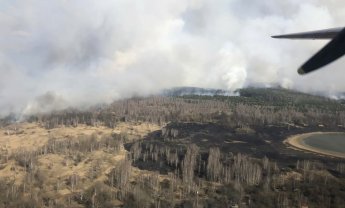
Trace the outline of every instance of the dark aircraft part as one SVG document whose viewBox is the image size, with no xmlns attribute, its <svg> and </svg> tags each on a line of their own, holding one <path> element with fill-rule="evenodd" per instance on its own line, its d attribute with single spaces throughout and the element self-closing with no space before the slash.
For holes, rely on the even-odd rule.
<svg viewBox="0 0 345 208">
<path fill-rule="evenodd" d="M 299 74 L 305 74 L 311 72 L 320 68 L 336 60 L 345 54 L 345 29 L 342 29 L 340 33 L 323 48 L 318 52 L 304 64 L 302 66 L 298 71 Z"/>
<path fill-rule="evenodd" d="M 337 28 L 322 30 L 299 33 L 296 33 L 284 35 L 272 36 L 274 38 L 302 39 L 332 39 L 327 45 L 318 52 L 303 65 L 298 71 L 299 74 L 305 74 L 311 72 L 320 68 L 336 60 L 345 54 L 345 27 Z"/>
<path fill-rule="evenodd" d="M 297 33 L 282 35 L 272 36 L 272 38 L 278 38 L 297 39 L 332 39 L 338 35 L 343 29 L 344 28 L 334 28 L 332 29 L 321 30 L 315 31 L 305 32 L 301 33 Z"/>
</svg>

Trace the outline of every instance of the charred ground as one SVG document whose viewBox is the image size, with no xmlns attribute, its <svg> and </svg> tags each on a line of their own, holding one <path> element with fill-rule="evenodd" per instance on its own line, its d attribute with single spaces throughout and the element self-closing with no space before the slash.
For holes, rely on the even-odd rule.
<svg viewBox="0 0 345 208">
<path fill-rule="evenodd" d="M 316 131 L 344 131 L 345 119 L 345 107 L 342 101 L 281 89 L 243 89 L 238 91 L 239 96 L 205 95 L 189 95 L 180 88 L 173 96 L 154 96 L 146 98 L 139 97 L 117 101 L 107 106 L 98 106 L 85 111 L 74 109 L 29 116 L 27 121 L 37 124 L 48 132 L 60 131 L 65 133 L 56 138 L 48 137 L 48 133 L 42 134 L 39 140 L 43 144 L 37 149 L 16 151 L 12 152 L 4 147 L 1 157 L 3 170 L 11 173 L 11 167 L 16 167 L 13 172 L 19 171 L 24 180 L 3 179 L 0 188 L 4 194 L 0 195 L 3 207 L 19 207 L 18 198 L 29 207 L 110 207 L 119 206 L 132 207 L 299 207 L 304 204 L 314 207 L 342 207 L 345 203 L 345 160 L 307 153 L 289 148 L 282 141 L 292 135 Z M 24 128 L 24 132 L 13 123 L 16 117 L 12 115 L 0 121 L 4 134 L 14 135 L 16 139 L 32 138 Z M 54 180 L 47 180 L 43 173 L 54 174 L 55 168 L 60 166 L 71 173 Z M 80 137 L 67 134 L 81 128 L 93 128 L 96 133 Z M 50 158 L 56 158 L 57 165 L 43 163 Z M 26 187 L 36 190 L 29 194 Z M 98 134 L 100 128 L 106 133 Z M 61 188 L 53 184 L 62 183 Z M 66 166 L 66 161 L 72 162 Z"/>
</svg>

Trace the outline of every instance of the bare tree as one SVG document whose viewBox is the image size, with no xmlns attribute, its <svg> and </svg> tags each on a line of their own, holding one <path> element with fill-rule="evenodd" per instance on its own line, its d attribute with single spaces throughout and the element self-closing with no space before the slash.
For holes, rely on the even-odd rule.
<svg viewBox="0 0 345 208">
<path fill-rule="evenodd" d="M 221 163 L 220 160 L 221 155 L 220 151 L 218 147 L 212 147 L 211 149 L 210 147 L 209 154 L 207 164 L 207 178 L 213 181 L 219 181 L 220 179 L 222 168 L 223 168 Z"/>
<path fill-rule="evenodd" d="M 199 148 L 195 144 L 191 144 L 189 145 L 188 145 L 186 153 L 181 166 L 182 170 L 182 174 L 183 182 L 186 184 L 188 192 L 190 192 L 194 184 L 194 171 L 196 167 L 196 160 L 199 152 Z"/>
</svg>

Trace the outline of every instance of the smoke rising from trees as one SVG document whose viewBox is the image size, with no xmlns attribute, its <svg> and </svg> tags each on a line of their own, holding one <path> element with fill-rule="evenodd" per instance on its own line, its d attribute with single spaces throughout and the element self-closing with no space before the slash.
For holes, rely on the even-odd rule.
<svg viewBox="0 0 345 208">
<path fill-rule="evenodd" d="M 320 71 L 304 77 L 297 76 L 296 70 L 302 63 L 326 43 L 325 41 L 306 41 L 274 40 L 269 37 L 276 34 L 343 26 L 344 8 L 339 1 L 306 0 L 302 2 L 294 0 L 281 1 L 265 0 L 190 0 L 177 2 L 170 0 L 163 1 L 153 0 L 127 0 L 103 1 L 81 0 L 70 1 L 62 0 L 49 1 L 37 0 L 5 0 L 0 3 L 0 115 L 12 112 L 32 113 L 41 110 L 44 105 L 43 111 L 70 106 L 85 106 L 135 95 L 147 95 L 168 88 L 178 86 L 193 86 L 233 90 L 248 86 L 265 86 L 280 85 L 284 87 L 311 92 L 320 92 L 330 95 L 335 95 L 345 89 L 344 72 L 341 67 L 345 60 L 339 61 Z"/>
</svg>

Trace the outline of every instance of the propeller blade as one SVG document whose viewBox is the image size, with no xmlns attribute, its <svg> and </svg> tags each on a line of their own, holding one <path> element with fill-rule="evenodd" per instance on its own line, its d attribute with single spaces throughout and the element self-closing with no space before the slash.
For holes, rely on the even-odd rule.
<svg viewBox="0 0 345 208">
<path fill-rule="evenodd" d="M 344 29 L 336 36 L 323 48 L 318 52 L 304 64 L 302 66 L 298 71 L 299 74 L 305 74 L 311 72 L 320 68 L 336 60 L 345 54 L 345 29 Z"/>
</svg>

